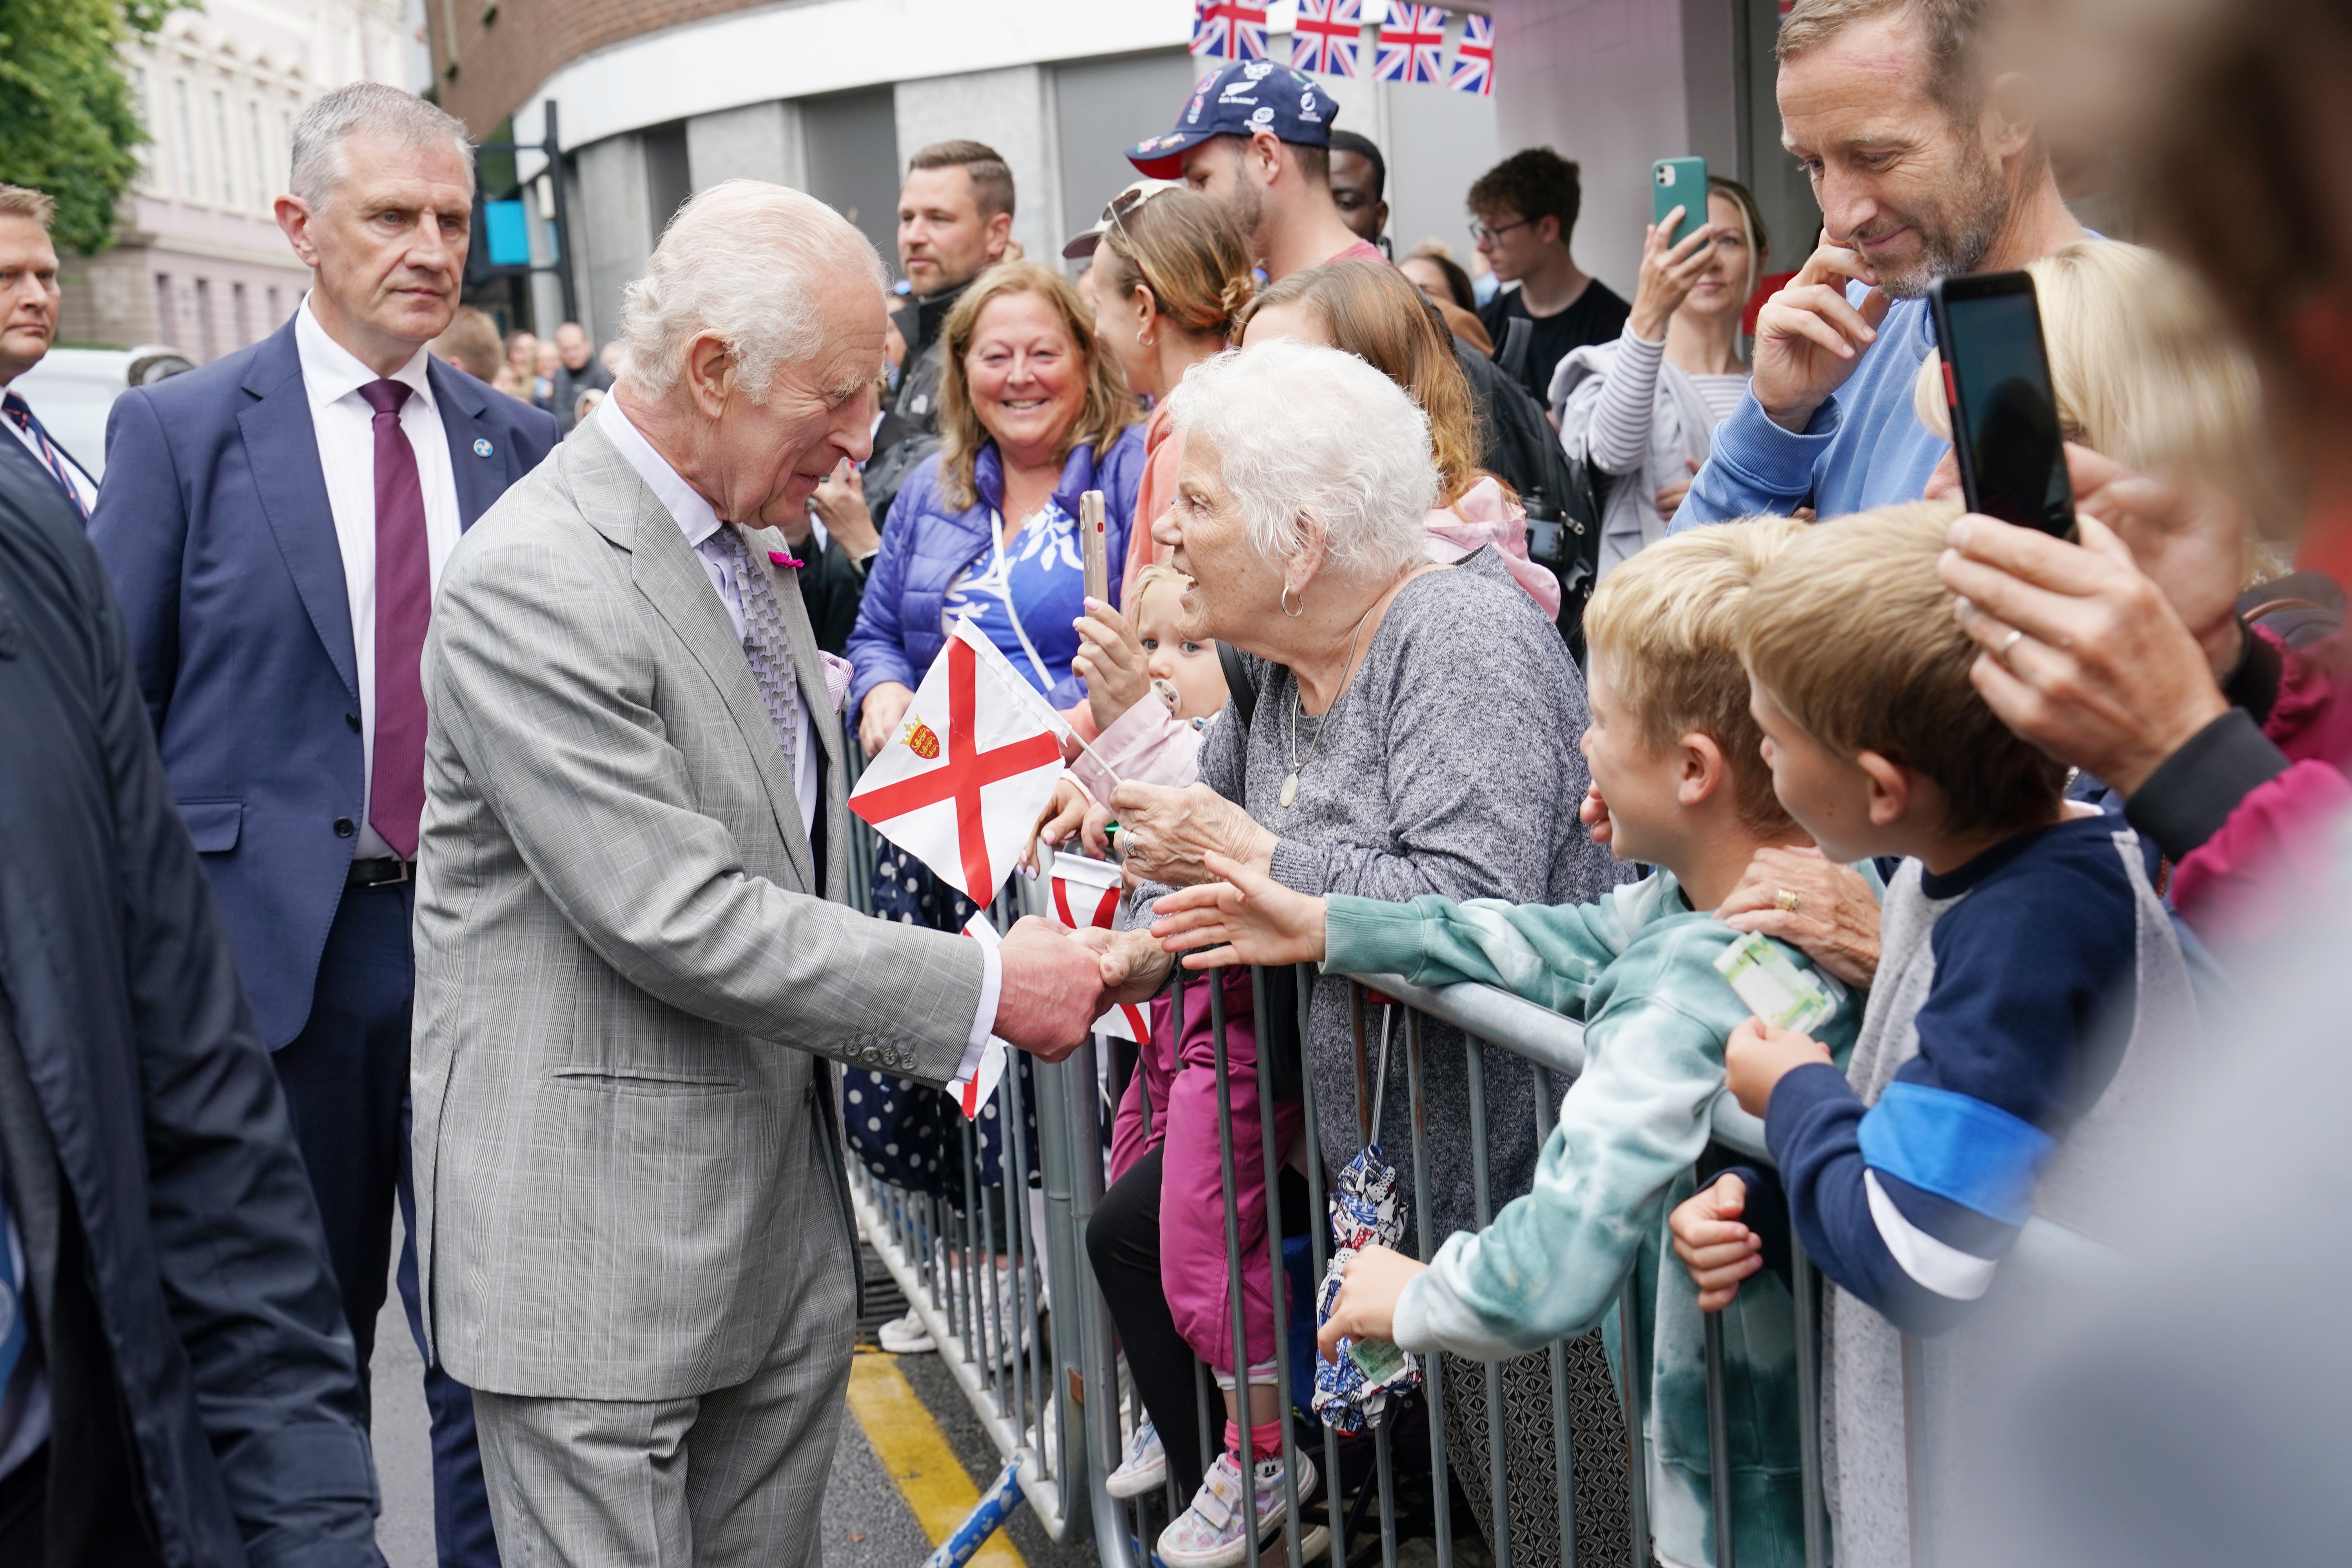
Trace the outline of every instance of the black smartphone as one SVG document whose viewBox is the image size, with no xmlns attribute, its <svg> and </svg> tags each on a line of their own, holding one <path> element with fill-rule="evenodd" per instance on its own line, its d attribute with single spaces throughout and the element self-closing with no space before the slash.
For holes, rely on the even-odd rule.
<svg viewBox="0 0 2352 1568">
<path fill-rule="evenodd" d="M 2076 537 L 2074 503 L 2033 281 L 2025 271 L 2009 271 L 1941 279 L 1929 290 L 1959 472 L 1969 510 L 2071 540 Z"/>
</svg>

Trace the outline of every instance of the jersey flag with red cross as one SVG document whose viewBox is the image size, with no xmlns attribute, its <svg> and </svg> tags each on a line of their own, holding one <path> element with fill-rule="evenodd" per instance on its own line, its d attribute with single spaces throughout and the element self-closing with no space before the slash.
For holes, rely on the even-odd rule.
<svg viewBox="0 0 2352 1568">
<path fill-rule="evenodd" d="M 988 904 L 1017 861 L 1061 773 L 1066 724 L 968 619 L 959 620 L 905 712 L 900 731 L 874 757 L 847 802 L 851 809 L 898 847 L 919 859 L 973 903 Z"/>
</svg>

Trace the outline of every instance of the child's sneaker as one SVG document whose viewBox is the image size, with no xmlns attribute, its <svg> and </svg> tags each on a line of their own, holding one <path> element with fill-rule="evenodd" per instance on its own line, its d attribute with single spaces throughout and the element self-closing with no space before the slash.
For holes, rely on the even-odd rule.
<svg viewBox="0 0 2352 1568">
<path fill-rule="evenodd" d="M 1105 1487 L 1110 1498 L 1127 1500 L 1149 1493 L 1165 1484 L 1167 1474 L 1166 1456 L 1152 1422 L 1147 1420 L 1135 1431 L 1120 1465 L 1106 1479 Z"/>
<path fill-rule="evenodd" d="M 1245 1560 L 1248 1552 L 1240 1490 L 1242 1480 L 1238 1457 L 1229 1450 L 1221 1451 L 1188 1510 L 1167 1527 L 1158 1542 L 1158 1555 L 1169 1568 L 1233 1568 Z M 1261 1542 L 1281 1526 L 1286 1510 L 1283 1459 L 1278 1456 L 1256 1462 L 1252 1479 Z M 1301 1452 L 1297 1489 L 1303 1502 L 1314 1485 L 1317 1474 L 1311 1460 Z"/>
</svg>

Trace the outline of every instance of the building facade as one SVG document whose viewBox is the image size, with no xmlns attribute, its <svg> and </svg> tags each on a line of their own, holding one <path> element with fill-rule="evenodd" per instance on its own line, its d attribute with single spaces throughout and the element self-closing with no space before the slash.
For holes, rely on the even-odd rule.
<svg viewBox="0 0 2352 1568">
<path fill-rule="evenodd" d="M 494 6 L 431 0 L 427 7 L 438 99 L 484 140 L 509 122 L 514 142 L 541 140 L 546 104 L 557 104 L 579 314 L 600 342 L 615 334 L 621 287 L 641 269 L 667 217 L 691 194 L 732 176 L 766 178 L 813 192 L 849 216 L 895 264 L 895 206 L 907 156 L 927 142 L 968 136 L 993 145 L 1013 166 L 1019 197 L 1013 235 L 1031 258 L 1055 258 L 1069 233 L 1092 224 L 1105 201 L 1135 176 L 1122 148 L 1172 126 L 1198 74 L 1217 65 L 1186 54 L 1192 9 L 1187 0 L 810 0 L 757 5 L 715 0 L 501 0 Z M 1496 100 L 1444 89 L 1342 80 L 1330 83 L 1341 126 L 1370 134 L 1390 158 L 1391 233 L 1400 248 L 1438 236 L 1467 256 L 1460 191 L 1496 154 Z M 539 219 L 552 216 L 538 159 L 525 154 L 518 170 Z M 538 279 L 531 303 L 539 323 L 555 320 L 554 279 Z M 553 256 L 557 238 L 534 222 L 534 248 Z"/>
<path fill-rule="evenodd" d="M 971 136 L 998 148 L 1013 169 L 1020 197 L 1013 234 L 1030 256 L 1049 258 L 1132 175 L 1120 149 L 1171 126 L 1194 79 L 1218 63 L 1190 58 L 1191 0 L 427 0 L 437 98 L 483 139 L 507 125 L 517 142 L 541 140 L 546 105 L 557 104 L 578 311 L 599 342 L 615 334 L 621 287 L 639 271 L 670 214 L 693 193 L 730 176 L 758 176 L 812 191 L 841 210 L 894 259 L 895 201 L 908 154 L 934 140 Z M 1391 236 L 1398 250 L 1437 237 L 1467 260 L 1464 191 L 1498 156 L 1522 145 L 1549 144 L 1583 164 L 1587 197 L 1575 247 L 1585 266 L 1630 296 L 1655 158 L 1697 153 L 1758 185 L 1788 266 L 1806 252 L 1817 217 L 1802 181 L 1779 145 L 1769 55 L 1780 0 L 1479 0 L 1496 24 L 1496 88 L 1489 99 L 1428 85 L 1328 79 L 1341 126 L 1372 136 L 1390 162 Z M 548 180 L 537 182 L 534 255 L 557 254 Z M 1286 58 L 1293 5 L 1270 7 L 1275 56 Z M 536 279 L 532 315 L 551 322 L 557 307 L 552 279 Z M 517 173 L 527 185 L 545 165 L 526 154 Z M 1463 26 L 1458 6 L 1448 27 L 1448 58 Z M 1368 21 L 1385 15 L 1386 0 L 1364 0 Z"/>
<path fill-rule="evenodd" d="M 203 363 L 257 341 L 283 322 L 301 299 L 309 279 L 275 223 L 271 205 L 286 184 L 293 118 L 309 100 L 338 85 L 362 79 L 405 84 L 412 72 L 403 63 L 408 36 L 398 0 L 211 0 L 205 10 L 172 10 L 155 38 L 126 47 L 123 67 L 152 143 L 143 149 L 142 171 L 123 203 L 118 243 L 94 257 L 62 257 L 60 342 L 112 348 L 161 342 Z"/>
</svg>

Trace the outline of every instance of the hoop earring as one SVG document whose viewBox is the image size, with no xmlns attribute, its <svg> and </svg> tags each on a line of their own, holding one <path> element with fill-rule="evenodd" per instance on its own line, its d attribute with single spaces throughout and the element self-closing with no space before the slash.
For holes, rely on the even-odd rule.
<svg viewBox="0 0 2352 1568">
<path fill-rule="evenodd" d="M 1280 601 L 1284 614 L 1290 618 L 1297 618 L 1303 615 L 1304 604 L 1303 590 L 1298 593 L 1299 607 L 1294 610 L 1290 606 L 1290 599 L 1293 591 L 1286 584 L 1282 591 Z"/>
</svg>

